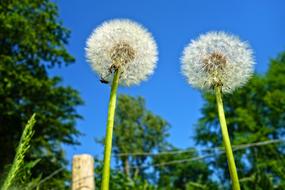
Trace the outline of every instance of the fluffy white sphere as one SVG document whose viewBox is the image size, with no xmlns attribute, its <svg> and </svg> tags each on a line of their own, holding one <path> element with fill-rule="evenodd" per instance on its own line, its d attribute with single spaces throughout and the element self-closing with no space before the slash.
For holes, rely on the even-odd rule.
<svg viewBox="0 0 285 190">
<path fill-rule="evenodd" d="M 111 83 L 114 75 L 114 69 L 120 68 L 120 74 L 119 85 L 128 86 L 135 84 L 139 84 L 143 80 L 147 79 L 153 72 L 156 66 L 158 52 L 156 44 L 152 36 L 144 27 L 137 23 L 126 19 L 117 19 L 105 22 L 100 26 L 96 28 L 87 41 L 86 56 L 92 67 L 104 81 Z"/>
<path fill-rule="evenodd" d="M 193 40 L 184 50 L 183 55 L 181 59 L 182 63 L 182 72 L 187 78 L 189 83 L 195 87 L 204 90 L 211 90 L 217 85 L 222 87 L 222 92 L 227 93 L 231 93 L 235 89 L 245 84 L 253 72 L 254 59 L 253 58 L 253 53 L 248 44 L 245 42 L 240 41 L 238 37 L 221 32 L 211 32 L 200 36 L 197 40 Z"/>
</svg>

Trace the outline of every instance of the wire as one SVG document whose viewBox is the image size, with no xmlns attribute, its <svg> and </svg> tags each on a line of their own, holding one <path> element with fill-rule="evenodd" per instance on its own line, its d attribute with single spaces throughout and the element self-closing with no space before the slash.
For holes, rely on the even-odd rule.
<svg viewBox="0 0 285 190">
<path fill-rule="evenodd" d="M 132 156 L 156 156 L 174 154 L 179 154 L 183 153 L 196 152 L 195 148 L 190 150 L 184 150 L 170 151 L 166 151 L 157 153 L 147 152 L 127 153 L 125 153 L 115 154 L 114 157 Z M 279 143 L 280 142 L 285 141 L 285 139 L 273 139 L 275 140 L 271 140 L 259 142 L 247 144 L 235 145 L 232 147 L 235 149 L 246 148 L 254 146 L 258 146 L 275 143 Z M 215 147 L 213 148 L 206 148 L 199 150 L 202 151 L 220 151 L 224 149 L 224 147 Z"/>
<path fill-rule="evenodd" d="M 241 149 L 250 148 L 248 147 L 263 146 L 269 144 L 271 144 L 280 143 L 285 141 L 285 139 L 276 139 L 272 140 L 264 141 L 248 144 L 244 144 L 236 146 L 232 146 L 235 147 L 233 148 L 237 150 Z"/>
<path fill-rule="evenodd" d="M 154 164 L 150 164 L 142 166 L 136 167 L 138 166 L 131 166 L 128 168 L 139 169 L 137 168 L 143 169 L 151 167 L 161 167 L 163 166 L 175 164 L 187 162 L 195 161 L 204 159 L 208 157 L 211 157 L 217 154 L 215 153 L 211 153 L 213 154 L 208 154 L 201 156 L 194 157 L 185 159 L 169 161 L 170 162 L 165 162 Z M 221 153 L 225 152 L 223 151 L 219 152 Z"/>
<path fill-rule="evenodd" d="M 40 185 L 44 183 L 59 173 L 65 169 L 65 167 L 62 167 L 56 170 L 48 176 L 41 180 L 40 180 L 38 184 L 37 183 L 34 187 L 30 188 L 33 189 L 40 186 Z"/>
<path fill-rule="evenodd" d="M 194 150 L 184 150 L 172 151 L 168 151 L 156 153 L 146 152 L 128 153 L 123 153 L 113 155 L 116 157 L 131 156 L 156 156 L 161 155 L 176 154 L 191 152 L 195 152 L 197 150 L 192 149 Z"/>
<path fill-rule="evenodd" d="M 217 147 L 213 148 L 207 148 L 200 150 L 202 151 L 217 150 L 220 152 L 217 152 L 200 156 L 184 159 L 177 160 L 173 160 L 168 162 L 163 162 L 155 164 L 150 164 L 142 166 L 137 167 L 135 166 L 131 166 L 128 168 L 133 169 L 143 169 L 151 167 L 161 167 L 163 166 L 176 164 L 188 162 L 201 160 L 210 157 L 214 156 L 218 154 L 224 154 L 225 152 L 222 147 Z M 233 146 L 233 151 L 237 151 L 243 149 L 271 144 L 283 142 L 285 141 L 285 139 L 273 139 L 275 140 L 271 140 L 253 143 L 237 145 Z M 194 148 L 193 150 L 177 151 L 169 151 L 157 153 L 149 153 L 145 152 L 141 153 L 124 153 L 118 154 L 115 156 L 124 156 L 128 155 L 141 156 L 154 156 L 171 154 L 175 154 L 191 152 L 195 152 Z M 60 172 L 66 168 L 64 167 L 63 167 L 56 170 L 48 176 L 40 181 L 37 185 L 32 188 L 34 188 L 41 185 L 42 184 L 56 175 Z"/>
<path fill-rule="evenodd" d="M 137 168 L 143 169 L 151 167 L 158 167 L 175 164 L 194 161 L 200 160 L 217 155 L 223 154 L 226 152 L 223 150 L 219 150 L 221 151 L 217 153 L 208 154 L 200 156 L 189 158 L 187 159 L 175 160 L 167 162 L 164 162 L 156 164 L 149 164 L 144 166 L 134 167 L 136 166 L 132 166 L 129 168 L 139 169 Z M 276 140 L 271 140 L 260 142 L 253 143 L 240 145 L 234 146 L 233 151 L 237 151 L 243 149 L 249 148 L 251 147 L 262 146 L 270 144 L 279 143 L 285 141 L 285 139 L 274 139 Z M 213 148 L 216 149 L 218 148 Z"/>
</svg>

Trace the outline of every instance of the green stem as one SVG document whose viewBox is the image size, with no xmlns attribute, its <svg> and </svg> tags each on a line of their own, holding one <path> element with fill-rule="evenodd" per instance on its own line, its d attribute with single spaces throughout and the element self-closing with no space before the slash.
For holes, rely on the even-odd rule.
<svg viewBox="0 0 285 190">
<path fill-rule="evenodd" d="M 238 176 L 234 159 L 234 156 L 232 150 L 226 122 L 222 99 L 221 88 L 220 86 L 216 86 L 215 89 L 217 105 L 219 117 L 223 139 L 224 144 L 226 152 L 230 174 L 232 181 L 233 190 L 240 190 L 240 188 Z"/>
<path fill-rule="evenodd" d="M 108 116 L 106 133 L 105 142 L 104 160 L 103 171 L 103 175 L 101 187 L 101 190 L 109 190 L 110 167 L 111 156 L 112 144 L 112 138 L 114 122 L 115 109 L 116 105 L 116 98 L 117 90 L 119 82 L 119 70 L 118 68 L 115 72 L 112 84 L 110 96 L 108 111 Z"/>
</svg>

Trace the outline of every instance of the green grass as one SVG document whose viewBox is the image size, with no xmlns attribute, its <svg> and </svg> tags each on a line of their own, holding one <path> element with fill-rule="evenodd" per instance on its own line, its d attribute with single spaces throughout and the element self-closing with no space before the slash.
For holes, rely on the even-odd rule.
<svg viewBox="0 0 285 190">
<path fill-rule="evenodd" d="M 30 142 L 34 132 L 33 128 L 36 122 L 35 118 L 35 114 L 34 113 L 27 123 L 22 134 L 19 144 L 16 150 L 16 154 L 10 169 L 5 179 L 1 188 L 1 190 L 7 190 L 11 188 L 14 184 L 18 176 L 17 175 L 19 172 L 24 163 L 24 158 L 27 151 L 29 150 L 30 146 Z"/>
</svg>

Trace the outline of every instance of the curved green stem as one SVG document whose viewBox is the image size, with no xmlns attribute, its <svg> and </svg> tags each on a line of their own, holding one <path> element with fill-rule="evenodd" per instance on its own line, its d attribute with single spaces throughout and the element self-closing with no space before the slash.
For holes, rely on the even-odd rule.
<svg viewBox="0 0 285 190">
<path fill-rule="evenodd" d="M 223 139 L 224 144 L 226 152 L 230 174 L 232 181 L 233 190 L 240 190 L 240 188 L 238 176 L 234 159 L 234 156 L 232 150 L 229 136 L 228 132 L 227 127 L 225 116 L 222 99 L 221 88 L 222 87 L 219 86 L 215 87 L 215 90 L 217 105 L 219 117 Z"/>
<path fill-rule="evenodd" d="M 112 138 L 114 122 L 115 109 L 116 105 L 116 98 L 117 90 L 119 82 L 119 76 L 120 72 L 118 68 L 115 72 L 112 84 L 110 96 L 108 111 L 108 116 L 106 133 L 105 142 L 104 158 L 103 173 L 101 188 L 101 190 L 109 190 L 110 166 L 111 157 L 112 143 Z"/>
</svg>

